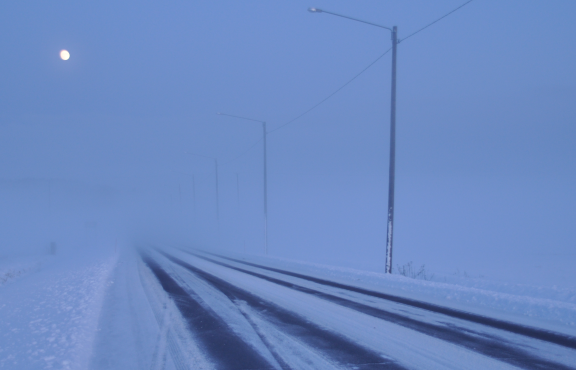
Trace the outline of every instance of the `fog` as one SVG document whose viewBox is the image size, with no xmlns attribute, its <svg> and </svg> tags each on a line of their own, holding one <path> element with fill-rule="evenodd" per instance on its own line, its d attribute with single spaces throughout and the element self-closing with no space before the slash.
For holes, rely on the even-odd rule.
<svg viewBox="0 0 576 370">
<path fill-rule="evenodd" d="M 334 96 L 294 121 L 354 77 L 391 46 L 389 31 L 325 14 L 312 14 L 305 9 L 314 6 L 387 26 L 398 25 L 400 40 L 449 12 L 464 1 L 297 1 L 266 1 L 154 2 L 147 1 L 55 2 L 4 2 L 0 7 L 0 255 L 47 253 L 51 242 L 57 243 L 59 255 L 87 250 L 112 251 L 116 248 L 141 244 L 172 245 L 255 254 L 264 254 L 262 133 L 261 124 L 216 114 L 222 112 L 268 122 L 268 255 L 381 272 L 384 268 L 388 172 L 391 58 L 389 53 Z M 573 21 L 576 5 L 573 1 L 514 1 L 476 0 L 398 45 L 397 143 L 394 266 L 412 262 L 440 275 L 458 273 L 500 279 L 573 285 L 576 256 L 576 144 L 576 25 Z M 213 159 L 218 158 L 218 203 Z M 68 62 L 58 58 L 61 48 L 71 52 Z"/>
</svg>

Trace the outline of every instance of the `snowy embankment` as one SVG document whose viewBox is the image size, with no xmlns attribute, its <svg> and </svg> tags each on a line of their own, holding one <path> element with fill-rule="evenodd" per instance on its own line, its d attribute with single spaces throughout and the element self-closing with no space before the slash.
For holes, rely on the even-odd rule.
<svg viewBox="0 0 576 370">
<path fill-rule="evenodd" d="M 23 259 L 12 265 L 6 260 L 2 265 L 3 271 L 23 271 L 11 283 L 0 286 L 0 368 L 13 369 L 75 369 L 86 368 L 96 331 L 104 294 L 106 287 L 110 285 L 109 276 L 116 263 L 116 256 L 61 256 L 49 257 L 53 260 L 49 264 L 40 263 L 32 258 L 27 261 Z"/>
<path fill-rule="evenodd" d="M 509 321 L 564 333 L 572 336 L 576 335 L 576 289 L 499 282 L 475 278 L 447 277 L 446 281 L 420 280 L 394 274 L 390 275 L 380 273 L 272 257 L 234 254 L 227 251 L 220 254 L 236 259 L 300 273 L 341 283 L 413 299 Z"/>
</svg>

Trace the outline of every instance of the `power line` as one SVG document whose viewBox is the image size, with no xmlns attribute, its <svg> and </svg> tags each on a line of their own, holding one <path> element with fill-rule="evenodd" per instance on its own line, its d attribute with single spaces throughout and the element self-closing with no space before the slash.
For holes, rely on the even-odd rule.
<svg viewBox="0 0 576 370">
<path fill-rule="evenodd" d="M 276 131 L 293 122 L 297 120 L 313 110 L 322 104 L 343 89 L 365 72 L 384 56 L 392 49 L 390 48 L 385 52 L 377 58 L 361 71 L 332 93 L 315 105 L 296 117 L 273 130 L 272 129 L 269 133 Z M 409 35 L 401 40 L 401 42 L 413 36 L 436 23 L 473 1 L 474 0 L 469 0 L 441 17 L 432 22 Z"/>
<path fill-rule="evenodd" d="M 270 131 L 267 133 L 272 133 L 294 122 L 307 114 L 328 100 L 346 87 L 374 65 L 392 49 L 392 47 L 378 57 L 366 67 L 337 89 L 325 98 L 307 110 L 289 121 Z M 469 0 L 461 5 L 425 26 L 410 34 L 406 37 L 398 41 L 398 43 L 402 42 L 417 34 L 457 11 L 474 0 Z M 248 149 L 232 159 L 221 165 L 226 165 L 238 159 L 246 154 L 263 139 L 259 139 L 258 141 L 251 145 Z"/>
<path fill-rule="evenodd" d="M 391 48 L 382 54 L 361 71 L 325 98 L 301 114 L 289 121 L 274 129 L 269 131 L 267 134 L 272 133 L 292 123 L 310 112 L 322 104 L 343 89 L 356 79 L 371 67 L 389 52 Z M 238 159 L 246 154 L 259 143 L 263 140 L 261 138 L 250 146 L 249 148 L 237 156 L 220 165 L 222 166 L 226 165 Z"/>
<path fill-rule="evenodd" d="M 289 121 L 274 129 L 267 132 L 267 134 L 272 133 L 292 123 L 310 112 L 316 108 L 336 94 L 347 86 L 361 75 L 371 67 L 389 52 L 391 48 L 382 54 L 361 71 L 332 93 L 318 103 L 313 106 L 306 111 Z M 261 138 L 250 146 L 249 148 L 237 156 L 220 165 L 223 166 L 235 161 L 249 152 L 253 148 L 263 140 Z"/>
<path fill-rule="evenodd" d="M 391 48 L 382 54 L 361 71 L 332 93 L 318 103 L 313 106 L 301 114 L 289 121 L 274 129 L 268 132 L 270 133 L 274 132 L 297 120 L 310 112 L 316 108 L 336 94 L 347 86 L 361 75 L 371 67 L 389 52 L 393 48 Z"/>
<path fill-rule="evenodd" d="M 347 86 L 366 71 L 371 67 L 389 52 L 391 48 L 382 54 L 361 71 L 332 93 L 328 96 L 298 116 L 289 121 L 274 129 L 269 131 L 267 134 L 272 133 L 292 123 L 310 112 L 316 108 L 336 94 Z M 223 166 L 235 161 L 249 152 L 253 148 L 263 140 L 261 138 L 250 146 L 249 148 L 237 156 L 220 165 Z"/>
<path fill-rule="evenodd" d="M 226 162 L 222 164 L 220 164 L 220 166 L 224 166 L 229 164 L 230 163 L 235 161 L 246 154 L 258 144 L 262 141 L 262 138 L 260 138 L 247 149 L 240 154 Z"/>
<path fill-rule="evenodd" d="M 423 27 L 404 38 L 399 41 L 399 43 L 413 36 L 427 28 L 438 22 L 444 18 L 455 12 L 463 7 L 473 1 L 474 0 L 469 0 L 458 7 L 427 25 Z"/>
</svg>

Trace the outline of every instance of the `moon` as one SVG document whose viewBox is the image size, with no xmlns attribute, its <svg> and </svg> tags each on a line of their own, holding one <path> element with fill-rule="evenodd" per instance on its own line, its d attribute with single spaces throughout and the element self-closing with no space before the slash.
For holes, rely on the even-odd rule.
<svg viewBox="0 0 576 370">
<path fill-rule="evenodd" d="M 61 59 L 64 60 L 68 60 L 70 57 L 70 53 L 66 50 L 61 50 L 60 55 Z"/>
</svg>

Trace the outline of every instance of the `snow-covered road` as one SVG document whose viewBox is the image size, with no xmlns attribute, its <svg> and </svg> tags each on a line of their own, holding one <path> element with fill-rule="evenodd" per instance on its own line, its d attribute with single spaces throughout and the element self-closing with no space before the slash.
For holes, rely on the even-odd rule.
<svg viewBox="0 0 576 370">
<path fill-rule="evenodd" d="M 11 276 L 0 288 L 0 368 L 15 369 L 390 369 L 576 369 L 576 307 L 573 291 L 546 288 L 472 281 L 468 285 L 416 280 L 401 276 L 323 266 L 271 257 L 233 254 L 218 255 L 196 250 L 148 247 L 135 250 L 129 247 L 119 253 L 70 256 L 48 256 L 18 260 L 5 260 L 3 269 Z"/>
<path fill-rule="evenodd" d="M 339 368 L 364 369 L 576 369 L 576 338 L 569 335 L 531 327 L 386 293 L 347 285 L 298 273 L 196 251 L 146 249 L 141 251 L 138 269 L 144 290 L 160 329 L 151 361 L 153 368 L 173 367 L 179 369 L 328 369 Z"/>
</svg>

